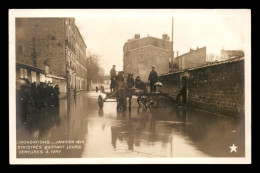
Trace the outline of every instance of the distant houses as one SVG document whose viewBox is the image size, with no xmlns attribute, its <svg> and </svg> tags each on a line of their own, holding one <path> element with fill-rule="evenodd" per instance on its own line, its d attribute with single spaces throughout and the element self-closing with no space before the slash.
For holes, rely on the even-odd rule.
<svg viewBox="0 0 260 173">
<path fill-rule="evenodd" d="M 205 65 L 206 64 L 212 63 L 220 61 L 223 61 L 235 58 L 239 58 L 244 57 L 244 52 L 241 50 L 226 50 L 222 49 L 221 51 L 221 55 L 208 54 L 207 56 L 206 51 L 206 47 L 201 47 L 203 48 L 197 48 L 195 51 L 194 49 L 190 49 L 190 52 L 188 52 L 179 56 L 177 54 L 177 57 L 173 59 L 173 71 L 183 70 L 187 69 L 194 68 Z M 171 64 L 171 63 L 172 62 L 168 63 Z"/>
<path fill-rule="evenodd" d="M 244 51 L 240 50 L 226 50 L 222 49 L 221 52 L 221 54 L 220 61 L 225 60 L 231 59 L 234 58 L 239 58 L 244 57 Z"/>
<path fill-rule="evenodd" d="M 125 43 L 123 48 L 124 56 L 124 63 L 123 67 L 126 75 L 128 73 L 133 73 L 135 77 L 140 76 L 142 80 L 146 81 L 153 65 L 156 66 L 156 71 L 160 74 L 165 74 L 171 72 L 193 68 L 199 67 L 201 66 L 219 61 L 222 61 L 230 59 L 244 57 L 244 52 L 241 50 L 221 50 L 221 55 L 210 54 L 206 54 L 206 46 L 201 48 L 197 47 L 197 49 L 190 49 L 190 51 L 179 56 L 177 50 L 177 57 L 172 59 L 171 56 L 174 55 L 173 48 L 172 49 L 173 43 L 169 40 L 169 36 L 166 34 L 162 34 L 162 39 L 149 36 L 141 38 L 139 34 L 135 34 L 134 38 L 129 40 Z"/>
<path fill-rule="evenodd" d="M 175 71 L 187 69 L 203 65 L 207 63 L 206 54 L 206 47 L 201 47 L 203 48 L 197 48 L 196 50 L 192 49 L 190 49 L 190 52 L 180 55 L 173 59 L 173 71 Z"/>
</svg>

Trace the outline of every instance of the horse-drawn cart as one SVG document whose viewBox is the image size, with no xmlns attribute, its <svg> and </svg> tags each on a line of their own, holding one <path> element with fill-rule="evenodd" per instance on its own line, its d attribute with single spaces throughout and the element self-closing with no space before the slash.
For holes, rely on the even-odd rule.
<svg viewBox="0 0 260 173">
<path fill-rule="evenodd" d="M 139 106 L 140 107 L 147 108 L 152 107 L 156 108 L 158 107 L 160 103 L 162 98 L 166 96 L 167 94 L 159 92 L 146 92 L 142 90 L 135 88 L 131 89 L 131 91 L 125 92 L 123 91 L 128 89 L 120 88 L 112 92 L 102 92 L 107 95 L 105 97 L 104 99 L 101 94 L 100 96 L 99 94 L 98 101 L 99 108 L 103 108 L 104 102 L 116 102 L 119 104 L 117 105 L 122 105 L 121 103 L 122 101 L 125 102 L 124 99 L 119 99 L 121 98 L 123 94 L 121 93 L 128 93 L 129 101 L 129 107 L 131 110 L 131 103 L 132 95 L 137 96 L 137 102 Z M 131 93 L 131 96 L 129 96 L 129 93 Z"/>
</svg>

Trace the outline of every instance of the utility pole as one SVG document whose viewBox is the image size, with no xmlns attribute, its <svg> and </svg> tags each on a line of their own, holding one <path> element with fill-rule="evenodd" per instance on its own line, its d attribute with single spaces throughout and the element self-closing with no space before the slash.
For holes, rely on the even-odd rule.
<svg viewBox="0 0 260 173">
<path fill-rule="evenodd" d="M 68 39 L 66 36 L 66 33 L 64 37 L 65 37 L 64 41 L 65 39 L 65 52 L 64 50 L 65 54 L 65 62 L 66 78 L 66 85 L 67 83 L 66 87 L 67 97 L 68 101 L 70 98 L 70 84 L 69 79 L 70 81 L 69 76 L 69 66 L 68 61 L 69 63 L 66 51 L 67 47 L 66 49 L 68 42 L 67 38 Z M 65 33 L 68 32 L 66 24 L 66 18 L 64 18 L 64 27 Z"/>
<path fill-rule="evenodd" d="M 170 42 L 172 42 L 171 49 L 171 73 L 173 70 L 173 59 L 174 55 L 173 48 L 173 33 L 174 23 L 174 19 L 172 16 L 172 38 L 171 36 L 172 41 Z"/>
</svg>

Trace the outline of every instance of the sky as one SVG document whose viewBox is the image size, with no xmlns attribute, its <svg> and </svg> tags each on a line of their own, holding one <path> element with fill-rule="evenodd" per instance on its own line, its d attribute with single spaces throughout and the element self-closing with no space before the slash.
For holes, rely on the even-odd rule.
<svg viewBox="0 0 260 173">
<path fill-rule="evenodd" d="M 117 70 L 123 70 L 123 47 L 125 42 L 129 39 L 133 38 L 135 34 L 140 34 L 140 37 L 146 37 L 148 34 L 153 37 L 162 38 L 162 34 L 168 34 L 171 41 L 172 29 L 172 18 L 174 18 L 174 29 L 173 31 L 174 51 L 179 51 L 179 55 L 186 53 L 192 48 L 202 47 L 206 46 L 207 54 L 212 53 L 219 56 L 221 49 L 235 50 L 237 49 L 244 50 L 246 42 L 250 36 L 250 10 L 168 10 L 170 9 L 160 10 L 151 9 L 149 10 L 88 10 L 83 13 L 75 13 L 76 23 L 83 37 L 87 46 L 87 51 L 100 55 L 100 60 L 101 66 L 105 69 L 105 73 L 108 74 L 113 64 L 117 66 Z"/>
</svg>

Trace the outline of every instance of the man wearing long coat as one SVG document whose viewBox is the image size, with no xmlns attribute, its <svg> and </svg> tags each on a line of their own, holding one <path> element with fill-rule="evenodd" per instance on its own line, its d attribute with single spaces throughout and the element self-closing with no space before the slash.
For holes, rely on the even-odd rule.
<svg viewBox="0 0 260 173">
<path fill-rule="evenodd" d="M 155 92 L 156 90 L 156 86 L 154 85 L 158 80 L 158 75 L 156 71 L 155 70 L 155 66 L 152 66 L 152 70 L 149 75 L 148 81 L 150 84 L 150 92 Z"/>
<path fill-rule="evenodd" d="M 113 65 L 113 67 L 110 71 L 111 84 L 110 85 L 111 92 L 115 90 L 114 89 L 115 87 L 117 82 L 116 81 L 116 70 L 115 69 L 116 65 Z"/>
</svg>

